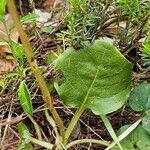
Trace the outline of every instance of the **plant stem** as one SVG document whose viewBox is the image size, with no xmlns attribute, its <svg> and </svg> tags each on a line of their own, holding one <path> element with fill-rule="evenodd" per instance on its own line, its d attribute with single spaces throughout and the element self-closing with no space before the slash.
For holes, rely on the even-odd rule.
<svg viewBox="0 0 150 150">
<path fill-rule="evenodd" d="M 48 110 L 45 110 L 45 115 L 47 120 L 50 124 L 54 130 L 56 137 L 55 138 L 55 142 L 56 148 L 60 149 L 58 150 L 62 149 L 61 138 L 57 130 L 57 127 L 52 117 L 49 115 Z"/>
<path fill-rule="evenodd" d="M 40 128 L 36 122 L 31 115 L 27 114 L 29 115 L 27 115 L 29 119 L 30 119 L 34 126 L 37 136 L 39 140 L 42 140 L 42 136 L 41 133 Z"/>
<path fill-rule="evenodd" d="M 82 107 L 79 107 L 79 110 L 78 108 L 74 115 L 67 129 L 66 130 L 64 139 L 63 144 L 66 145 L 68 141 L 68 139 L 70 136 L 72 132 L 80 117 L 84 110 Z"/>
<path fill-rule="evenodd" d="M 28 38 L 26 34 L 22 28 L 22 26 L 18 18 L 17 11 L 15 5 L 14 0 L 8 0 L 7 5 L 9 11 L 13 19 L 20 36 L 20 38 L 24 47 L 24 51 L 27 58 L 28 62 L 31 67 L 32 71 L 33 72 L 41 90 L 44 100 L 47 106 L 52 114 L 55 121 L 59 128 L 60 132 L 60 133 L 63 137 L 64 133 L 64 126 L 62 121 L 55 108 L 52 103 L 51 97 L 48 89 L 37 64 L 35 59 L 33 55 L 31 46 L 28 40 Z"/>
<path fill-rule="evenodd" d="M 30 136 L 29 135 L 28 140 L 33 143 L 41 146 L 46 148 L 50 150 L 52 150 L 54 145 L 50 143 L 46 143 L 48 142 L 38 140 Z"/>
<path fill-rule="evenodd" d="M 59 134 L 57 130 L 57 127 L 52 117 L 49 115 L 48 110 L 45 110 L 45 115 L 47 120 L 53 128 L 55 132 L 57 138 L 57 135 L 59 138 Z"/>
<path fill-rule="evenodd" d="M 107 142 L 105 142 L 101 140 L 89 139 L 79 139 L 81 140 L 77 140 L 70 143 L 66 145 L 66 149 L 68 149 L 74 146 L 74 145 L 88 143 L 93 143 L 101 145 L 107 146 L 111 145 Z"/>
<path fill-rule="evenodd" d="M 14 53 L 13 47 L 12 46 L 12 42 L 16 42 L 12 39 L 11 40 L 10 32 L 7 26 L 6 21 L 4 18 L 3 24 L 6 31 L 6 36 L 8 37 L 8 41 L 7 42 L 10 48 L 13 55 L 15 64 L 17 68 L 19 71 L 20 73 L 20 69 L 17 65 L 17 59 Z"/>
<path fill-rule="evenodd" d="M 112 126 L 106 115 L 102 115 L 100 116 L 102 120 L 104 123 L 104 124 L 112 138 L 117 144 L 120 149 L 121 150 L 123 150 L 119 142 L 118 137 L 117 137 L 115 132 L 114 131 Z"/>
<path fill-rule="evenodd" d="M 95 75 L 94 79 L 89 88 L 84 99 L 82 103 L 77 110 L 74 115 L 67 129 L 66 130 L 64 139 L 63 144 L 66 145 L 69 137 L 70 136 L 72 132 L 80 117 L 83 112 L 84 112 L 85 108 L 86 107 L 84 107 L 89 95 L 93 85 L 94 85 L 94 83 L 98 75 L 99 70 L 98 69 Z"/>
</svg>

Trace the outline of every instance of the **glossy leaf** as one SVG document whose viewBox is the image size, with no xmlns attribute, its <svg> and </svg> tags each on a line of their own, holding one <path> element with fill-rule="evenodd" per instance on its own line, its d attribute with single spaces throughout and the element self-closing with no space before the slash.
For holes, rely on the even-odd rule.
<svg viewBox="0 0 150 150">
<path fill-rule="evenodd" d="M 138 126 L 135 130 L 130 133 L 127 137 L 120 142 L 121 146 L 122 144 L 123 150 L 150 150 L 150 135 L 141 127 L 143 126 Z M 122 132 L 123 133 L 124 130 L 128 128 L 128 125 L 127 125 L 123 127 L 119 130 L 119 136 Z M 115 150 L 121 150 L 116 146 L 112 149 Z"/>
<path fill-rule="evenodd" d="M 31 98 L 27 85 L 26 86 L 25 81 L 22 81 L 20 84 L 18 91 L 18 94 L 20 102 L 22 107 L 25 112 L 25 113 L 30 114 L 32 114 L 33 111 Z"/>
<path fill-rule="evenodd" d="M 146 110 L 150 109 L 150 84 L 142 84 L 134 88 L 130 95 L 129 100 L 129 104 L 131 108 L 135 111 L 148 111 Z"/>
<path fill-rule="evenodd" d="M 74 107 L 78 107 L 82 105 L 82 109 L 88 108 L 92 110 L 94 114 L 100 115 L 107 114 L 112 112 L 120 108 L 125 102 L 130 92 L 131 82 L 131 65 L 117 49 L 112 45 L 102 40 L 98 40 L 92 45 L 87 45 L 84 50 L 76 51 L 72 48 L 66 50 L 59 58 L 56 63 L 56 69 L 61 69 L 66 79 L 66 80 L 62 85 L 55 84 L 55 87 L 59 94 L 61 99 L 68 105 Z"/>
</svg>

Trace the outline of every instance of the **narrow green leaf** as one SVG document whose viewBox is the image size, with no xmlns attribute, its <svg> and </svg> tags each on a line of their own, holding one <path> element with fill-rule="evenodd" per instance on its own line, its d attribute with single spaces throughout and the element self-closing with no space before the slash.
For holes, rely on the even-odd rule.
<svg viewBox="0 0 150 150">
<path fill-rule="evenodd" d="M 39 16 L 37 14 L 33 13 L 28 13 L 27 15 L 21 18 L 21 22 L 22 24 L 29 23 L 36 21 L 36 20 Z"/>
<path fill-rule="evenodd" d="M 150 84 L 142 84 L 140 85 L 135 87 L 131 93 L 129 99 L 129 104 L 131 108 L 135 111 L 148 111 L 146 110 L 150 109 Z"/>
<path fill-rule="evenodd" d="M 20 145 L 19 143 L 18 150 L 33 150 L 33 148 L 31 144 L 32 143 L 24 144 L 26 143 L 21 143 Z"/>
<path fill-rule="evenodd" d="M 18 59 L 22 61 L 23 61 L 24 54 L 23 47 L 21 44 L 17 43 L 12 41 L 11 43 L 12 49 L 14 53 L 14 54 L 16 57 Z"/>
<path fill-rule="evenodd" d="M 6 73 L 4 77 L 6 78 L 4 79 L 9 79 L 13 77 L 21 76 L 21 74 L 17 72 L 8 72 L 10 73 Z"/>
<path fill-rule="evenodd" d="M 21 144 L 19 144 L 18 149 L 19 150 L 28 150 L 26 149 L 30 150 L 33 150 L 33 148 L 30 142 L 29 137 L 31 136 L 28 129 L 25 124 L 24 124 L 21 122 L 20 122 L 17 127 L 18 127 L 18 131 L 20 136 L 22 140 Z"/>
<path fill-rule="evenodd" d="M 19 122 L 17 126 L 20 137 L 24 139 L 28 139 L 28 138 L 30 135 L 29 131 L 25 124 L 21 122 L 20 123 Z"/>
<path fill-rule="evenodd" d="M 120 149 L 121 150 L 123 150 L 121 145 L 120 144 L 120 143 L 116 134 L 108 118 L 106 117 L 108 116 L 102 115 L 100 116 L 102 120 L 103 121 L 106 128 L 114 141 L 114 143 L 115 141 Z"/>
<path fill-rule="evenodd" d="M 18 91 L 18 94 L 20 102 L 22 107 L 25 112 L 26 113 L 31 115 L 33 111 L 31 98 L 27 85 L 26 86 L 25 81 L 21 81 Z"/>
<path fill-rule="evenodd" d="M 95 114 L 100 115 L 104 115 L 115 111 L 121 107 L 126 101 L 130 92 L 131 86 L 131 65 L 117 49 L 112 45 L 102 40 L 98 40 L 92 45 L 86 46 L 84 50 L 76 51 L 71 48 L 66 50 L 58 59 L 56 63 L 56 69 L 60 69 L 63 73 L 66 79 L 66 81 L 62 84 L 60 86 L 55 84 L 56 89 L 62 100 L 68 105 L 74 107 L 80 107 L 81 111 L 87 108 L 91 109 Z"/>
<path fill-rule="evenodd" d="M 49 27 L 45 26 L 47 27 L 42 27 L 41 30 L 42 32 L 47 33 L 51 33 L 52 29 L 53 28 Z"/>
</svg>

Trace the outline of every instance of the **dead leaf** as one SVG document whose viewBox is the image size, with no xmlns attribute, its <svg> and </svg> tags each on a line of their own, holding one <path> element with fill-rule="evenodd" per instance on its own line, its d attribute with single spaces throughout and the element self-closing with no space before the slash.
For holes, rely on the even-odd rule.
<svg viewBox="0 0 150 150">
<path fill-rule="evenodd" d="M 63 4 L 64 6 L 65 1 L 63 0 L 46 0 L 43 5 L 44 9 L 47 11 L 48 11 L 52 8 L 60 8 Z"/>
<path fill-rule="evenodd" d="M 2 78 L 5 72 L 9 71 L 13 71 L 15 68 L 16 67 L 15 62 L 13 59 L 9 60 L 7 60 L 7 56 L 11 55 L 11 51 L 7 43 L 3 42 L 4 43 L 0 43 L 0 79 Z M 10 36 L 11 40 L 16 41 L 14 42 L 18 42 L 19 34 L 16 28 L 12 26 L 14 25 L 14 24 L 12 19 L 10 15 L 8 13 L 5 17 L 5 18 L 7 25 L 8 30 L 10 30 Z M 3 39 L 8 41 L 8 38 L 6 32 L 6 28 L 5 30 L 4 26 L 2 22 L 0 25 L 0 39 Z"/>
<path fill-rule="evenodd" d="M 13 29 L 12 26 L 14 25 L 13 20 L 10 14 L 8 14 L 5 16 L 6 24 L 7 22 L 7 27 L 8 29 L 12 28 L 10 34 L 11 39 L 14 41 L 18 42 L 19 34 L 16 28 L 14 27 Z M 8 40 L 8 39 L 5 28 L 4 27 L 3 23 L 0 23 L 0 39 L 3 39 Z"/>
<path fill-rule="evenodd" d="M 53 4 L 53 8 L 59 8 L 65 4 L 64 0 L 55 0 Z"/>
<path fill-rule="evenodd" d="M 49 11 L 53 6 L 55 0 L 46 0 L 43 5 L 43 6 L 46 11 Z"/>
<path fill-rule="evenodd" d="M 54 28 L 58 26 L 59 22 L 61 21 L 64 14 L 64 9 L 66 5 L 66 4 L 65 0 L 45 0 L 47 1 L 43 4 L 44 10 L 44 12 L 43 12 L 39 9 L 35 9 L 35 13 L 40 16 L 39 17 L 37 20 L 37 25 L 39 28 L 45 26 L 43 27 L 48 26 Z M 50 13 L 50 10 L 57 10 L 55 11 L 51 11 Z"/>
<path fill-rule="evenodd" d="M 37 22 L 37 26 L 40 27 L 45 23 L 48 22 L 49 19 L 51 18 L 52 14 L 47 12 L 43 12 L 39 9 L 35 9 L 35 13 L 39 16 L 36 20 Z"/>
</svg>

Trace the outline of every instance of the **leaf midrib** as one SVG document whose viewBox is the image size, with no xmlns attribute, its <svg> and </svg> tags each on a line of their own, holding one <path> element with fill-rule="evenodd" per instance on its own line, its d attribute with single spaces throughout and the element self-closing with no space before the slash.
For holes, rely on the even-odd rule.
<svg viewBox="0 0 150 150">
<path fill-rule="evenodd" d="M 83 110 L 85 104 L 87 100 L 93 86 L 95 82 L 95 81 L 97 78 L 99 71 L 99 69 L 97 69 L 95 76 L 92 83 L 91 84 L 89 89 L 88 90 L 83 102 L 82 103 L 82 104 L 79 109 L 82 110 Z"/>
</svg>

